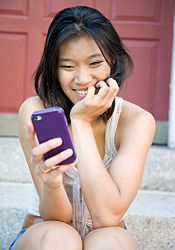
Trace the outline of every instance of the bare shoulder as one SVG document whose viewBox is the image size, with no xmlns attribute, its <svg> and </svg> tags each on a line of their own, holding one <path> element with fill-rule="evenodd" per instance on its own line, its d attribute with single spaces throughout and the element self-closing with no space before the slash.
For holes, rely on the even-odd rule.
<svg viewBox="0 0 175 250">
<path fill-rule="evenodd" d="M 44 109 L 44 106 L 42 101 L 38 96 L 35 96 L 31 97 L 25 100 L 22 104 L 19 110 L 19 124 L 24 123 L 26 124 L 27 121 L 29 121 L 32 113 L 37 110 Z"/>
<path fill-rule="evenodd" d="M 39 109 L 43 109 L 44 108 L 43 104 L 41 100 L 38 96 L 32 96 L 34 97 L 30 97 L 23 102 L 19 110 L 19 114 L 21 114 L 23 112 L 32 112 Z"/>
<path fill-rule="evenodd" d="M 147 140 L 149 144 L 152 142 L 155 130 L 155 122 L 154 118 L 151 113 L 134 104 L 124 100 L 123 103 L 122 107 L 122 111 L 121 113 L 117 131 L 118 143 L 125 141 L 129 142 L 129 139 L 131 139 L 133 143 L 138 140 Z"/>
<path fill-rule="evenodd" d="M 154 118 L 151 113 L 132 103 L 124 100 L 123 103 L 122 110 L 121 121 L 128 124 L 128 120 L 132 121 L 133 122 L 143 121 L 144 118 L 144 123 L 147 119 L 148 123 L 155 123 Z"/>
<path fill-rule="evenodd" d="M 44 109 L 43 103 L 39 97 L 38 96 L 34 96 L 27 99 L 23 102 L 19 110 L 19 136 L 24 133 L 25 135 L 27 127 L 27 122 L 31 120 L 31 115 L 34 111 L 42 109 Z"/>
</svg>

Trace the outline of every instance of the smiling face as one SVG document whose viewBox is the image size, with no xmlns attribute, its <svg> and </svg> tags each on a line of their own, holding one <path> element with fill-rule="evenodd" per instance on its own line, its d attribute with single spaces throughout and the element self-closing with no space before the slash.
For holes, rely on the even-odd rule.
<svg viewBox="0 0 175 250">
<path fill-rule="evenodd" d="M 66 41 L 60 46 L 59 51 L 58 69 L 57 73 L 59 81 L 64 92 L 74 105 L 75 104 L 86 96 L 88 87 L 95 86 L 97 82 L 105 79 L 110 76 L 110 67 L 103 56 L 99 48 L 93 39 L 89 35 L 84 37 L 71 39 Z"/>
</svg>

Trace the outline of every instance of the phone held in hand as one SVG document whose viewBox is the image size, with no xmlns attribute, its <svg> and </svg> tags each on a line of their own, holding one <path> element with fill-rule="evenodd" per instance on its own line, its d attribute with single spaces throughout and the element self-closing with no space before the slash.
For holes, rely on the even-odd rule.
<svg viewBox="0 0 175 250">
<path fill-rule="evenodd" d="M 34 127 L 39 143 L 42 143 L 55 138 L 61 138 L 63 142 L 60 146 L 55 148 L 44 154 L 44 158 L 45 160 L 53 156 L 58 154 L 63 151 L 69 148 L 73 149 L 73 155 L 67 159 L 58 164 L 60 165 L 64 165 L 73 163 L 76 159 L 76 154 L 73 145 L 72 140 L 70 135 L 67 121 L 65 115 L 64 110 L 60 107 L 51 107 L 53 108 L 48 108 L 41 110 L 36 111 L 31 115 L 31 119 L 33 123 Z"/>
</svg>

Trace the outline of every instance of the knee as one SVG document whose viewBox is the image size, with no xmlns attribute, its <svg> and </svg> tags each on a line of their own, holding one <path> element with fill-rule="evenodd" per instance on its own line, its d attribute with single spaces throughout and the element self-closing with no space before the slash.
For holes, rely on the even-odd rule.
<svg viewBox="0 0 175 250">
<path fill-rule="evenodd" d="M 109 250 L 116 250 L 116 249 L 120 250 L 125 249 L 132 250 L 136 250 L 136 245 L 134 240 L 132 236 L 128 233 L 122 229 L 123 230 L 117 229 L 113 229 L 108 228 L 104 229 L 98 229 L 90 233 L 85 237 L 84 242 L 84 249 L 87 250 L 94 250 L 98 249 L 105 250 L 111 249 Z"/>
<path fill-rule="evenodd" d="M 99 249 L 104 250 L 108 250 L 108 249 L 112 250 L 121 249 L 119 248 L 118 247 L 118 242 L 112 237 L 108 237 L 110 238 L 103 236 L 104 237 L 99 237 L 99 235 L 95 234 L 94 235 L 90 234 L 92 235 L 88 234 L 90 235 L 84 239 L 84 249 L 87 250 L 94 250 Z"/>
<path fill-rule="evenodd" d="M 59 249 L 60 250 L 81 250 L 82 248 L 82 242 L 80 237 L 76 230 L 70 226 L 63 223 L 51 223 L 48 227 L 44 234 L 42 236 L 40 240 L 41 244 L 41 250 L 46 250 L 50 249 L 55 250 Z"/>
</svg>

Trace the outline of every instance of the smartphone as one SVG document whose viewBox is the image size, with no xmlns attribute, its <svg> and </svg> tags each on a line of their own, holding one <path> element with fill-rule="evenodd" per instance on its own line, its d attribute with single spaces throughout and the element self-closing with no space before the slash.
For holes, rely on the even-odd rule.
<svg viewBox="0 0 175 250">
<path fill-rule="evenodd" d="M 50 107 L 52 108 L 47 108 L 42 110 L 36 111 L 31 115 L 31 119 L 33 123 L 34 127 L 39 143 L 42 143 L 55 138 L 61 138 L 63 142 L 60 146 L 55 148 L 44 154 L 44 158 L 45 160 L 69 148 L 73 149 L 73 155 L 67 159 L 58 164 L 59 165 L 64 165 L 69 164 L 75 162 L 76 158 L 76 154 L 73 145 L 71 137 L 69 131 L 68 125 L 64 111 L 61 107 Z"/>
</svg>

